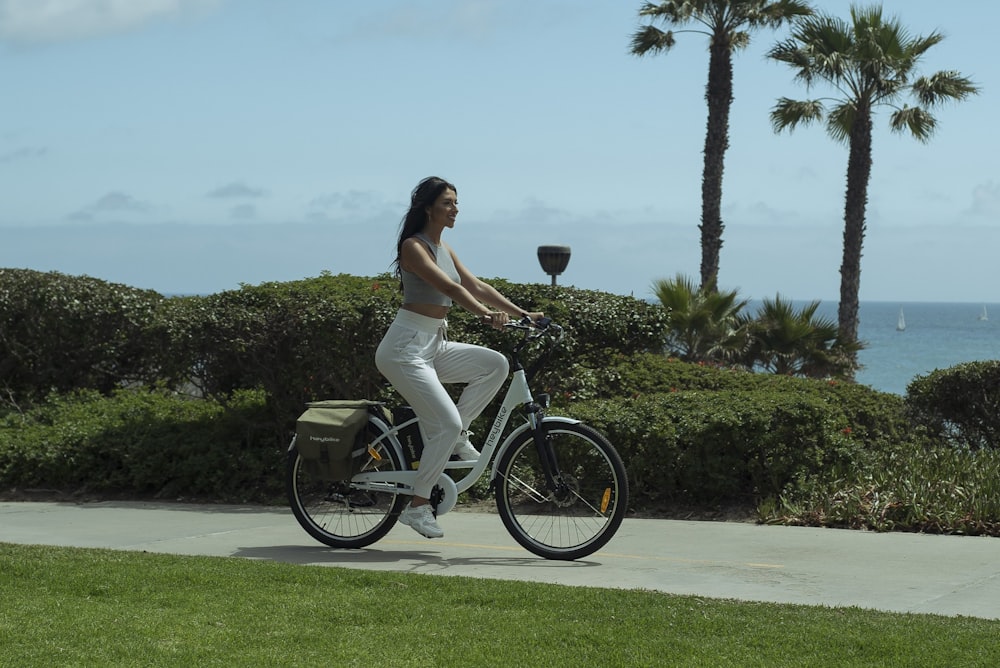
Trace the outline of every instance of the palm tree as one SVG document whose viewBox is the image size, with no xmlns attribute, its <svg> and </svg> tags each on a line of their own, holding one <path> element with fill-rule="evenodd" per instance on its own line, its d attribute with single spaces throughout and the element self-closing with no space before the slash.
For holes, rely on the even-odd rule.
<svg viewBox="0 0 1000 668">
<path fill-rule="evenodd" d="M 840 95 L 828 111 L 821 99 L 798 101 L 782 97 L 771 112 L 772 127 L 778 132 L 825 118 L 828 135 L 849 147 L 844 215 L 843 252 L 837 338 L 845 345 L 857 341 L 861 254 L 866 226 L 865 216 L 872 161 L 872 131 L 874 110 L 881 105 L 891 107 L 890 127 L 893 132 L 908 132 L 922 142 L 928 141 L 936 127 L 936 120 L 927 110 L 945 101 L 960 100 L 979 92 L 970 80 L 954 71 L 942 71 L 929 76 L 916 77 L 915 68 L 925 52 L 944 39 L 937 31 L 927 36 L 911 36 L 896 18 L 884 19 L 880 7 L 861 9 L 851 6 L 851 23 L 825 14 L 811 16 L 797 21 L 789 39 L 774 46 L 767 56 L 797 70 L 796 77 L 809 88 L 819 80 L 831 85 Z M 900 105 L 900 98 L 909 93 L 917 106 Z"/>
<path fill-rule="evenodd" d="M 702 249 L 701 272 L 701 287 L 715 290 L 724 225 L 721 218 L 722 185 L 725 153 L 728 147 L 729 113 L 733 98 L 732 53 L 749 45 L 751 32 L 762 27 L 776 28 L 795 17 L 809 15 L 812 11 L 807 2 L 796 0 L 670 0 L 659 4 L 645 3 L 639 12 L 640 16 L 660 20 L 668 25 L 682 26 L 693 23 L 702 25 L 704 29 L 677 31 L 707 34 L 710 40 L 708 81 L 705 95 L 708 107 L 707 131 L 705 141 L 702 186 L 701 245 Z M 663 31 L 652 25 L 644 25 L 632 37 L 631 52 L 638 56 L 667 52 L 675 45 L 675 33 L 671 30 Z"/>
<path fill-rule="evenodd" d="M 750 333 L 751 344 L 743 359 L 746 366 L 782 375 L 798 375 L 815 378 L 841 377 L 851 375 L 854 369 L 845 352 L 857 352 L 853 347 L 844 348 L 837 339 L 838 331 L 836 323 L 832 319 L 816 316 L 820 301 L 811 301 L 796 311 L 792 301 L 783 299 L 779 294 L 773 299 L 764 299 L 755 316 L 742 316 Z"/>
<path fill-rule="evenodd" d="M 750 343 L 747 330 L 738 318 L 748 300 L 739 300 L 736 291 L 721 291 L 696 287 L 693 281 L 679 273 L 674 279 L 661 279 L 653 283 L 653 290 L 662 304 L 668 311 L 667 348 L 682 360 L 692 362 L 727 362 L 742 357 Z"/>
</svg>

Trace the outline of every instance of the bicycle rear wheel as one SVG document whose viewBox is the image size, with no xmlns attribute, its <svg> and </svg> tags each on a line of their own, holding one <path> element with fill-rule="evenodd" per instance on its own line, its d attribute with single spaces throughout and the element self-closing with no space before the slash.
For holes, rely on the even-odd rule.
<svg viewBox="0 0 1000 668">
<path fill-rule="evenodd" d="M 397 520 L 407 498 L 388 489 L 384 491 L 360 490 L 353 487 L 349 481 L 332 481 L 320 479 L 311 474 L 299 455 L 297 448 L 293 446 L 288 453 L 286 480 L 287 494 L 292 511 L 299 524 L 313 537 L 322 543 L 334 548 L 361 548 L 372 544 L 386 535 Z M 365 461 L 359 472 L 403 470 L 403 464 L 393 448 L 384 441 L 375 446 L 370 446 L 369 454 L 364 455 Z M 370 421 L 367 427 L 369 443 L 383 433 Z M 380 460 L 371 455 L 372 451 L 377 452 Z"/>
<path fill-rule="evenodd" d="M 543 472 L 532 434 L 524 432 L 499 459 L 495 491 L 498 511 L 505 526 L 515 540 L 529 551 L 548 559 L 571 560 L 590 555 L 608 542 L 619 528 L 627 510 L 628 484 L 624 466 L 618 453 L 602 434 L 587 425 L 570 423 L 553 422 L 544 424 L 546 436 L 553 447 L 561 473 L 555 489 L 550 489 Z"/>
</svg>

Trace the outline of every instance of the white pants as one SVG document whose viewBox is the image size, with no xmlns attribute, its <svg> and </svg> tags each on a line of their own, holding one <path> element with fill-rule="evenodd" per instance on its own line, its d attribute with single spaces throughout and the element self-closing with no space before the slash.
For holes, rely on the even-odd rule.
<svg viewBox="0 0 1000 668">
<path fill-rule="evenodd" d="M 414 495 L 427 499 L 451 456 L 460 434 L 486 408 L 506 379 L 510 365 L 504 355 L 491 349 L 475 345 L 448 341 L 446 337 L 447 320 L 428 317 L 401 309 L 377 348 L 375 358 L 376 366 L 413 409 L 419 420 L 419 427 L 424 444 Z M 442 383 L 467 383 L 456 405 Z"/>
</svg>

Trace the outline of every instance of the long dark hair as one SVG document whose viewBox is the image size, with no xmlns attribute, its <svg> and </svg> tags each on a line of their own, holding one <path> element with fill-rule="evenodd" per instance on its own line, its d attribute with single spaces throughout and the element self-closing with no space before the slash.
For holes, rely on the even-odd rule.
<svg viewBox="0 0 1000 668">
<path fill-rule="evenodd" d="M 393 263 L 394 273 L 398 279 L 401 275 L 400 259 L 403 242 L 423 230 L 427 224 L 428 218 L 426 209 L 431 206 L 444 191 L 449 189 L 457 193 L 456 187 L 447 181 L 435 176 L 424 178 L 412 191 L 410 208 L 401 220 L 396 257 Z"/>
</svg>

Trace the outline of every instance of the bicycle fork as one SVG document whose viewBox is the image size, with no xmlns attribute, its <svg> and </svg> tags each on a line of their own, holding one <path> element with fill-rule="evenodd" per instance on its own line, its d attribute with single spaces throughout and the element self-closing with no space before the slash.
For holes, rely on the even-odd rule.
<svg viewBox="0 0 1000 668">
<path fill-rule="evenodd" d="M 490 439 L 501 432 L 507 417 L 516 406 L 521 406 L 526 415 L 548 491 L 558 494 L 565 490 L 555 450 L 544 426 L 545 412 L 551 402 L 548 394 L 539 394 L 537 398 L 533 397 L 527 383 L 525 370 L 515 356 L 514 361 L 514 371 L 508 392 L 490 434 Z"/>
<path fill-rule="evenodd" d="M 544 426 L 545 409 L 548 403 L 548 395 L 539 395 L 539 401 L 530 401 L 525 408 L 537 454 L 548 489 L 558 495 L 565 489 L 555 449 L 552 444 L 552 440 Z"/>
</svg>

